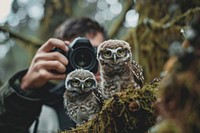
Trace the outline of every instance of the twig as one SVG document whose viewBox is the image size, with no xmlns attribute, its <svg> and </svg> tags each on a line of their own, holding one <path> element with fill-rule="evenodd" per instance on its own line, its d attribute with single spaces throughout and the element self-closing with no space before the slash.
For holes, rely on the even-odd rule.
<svg viewBox="0 0 200 133">
<path fill-rule="evenodd" d="M 169 23 L 164 25 L 163 28 L 167 27 L 165 28 L 167 28 L 173 25 L 180 20 L 187 16 L 191 15 L 192 14 L 196 14 L 194 13 L 200 12 L 200 7 L 196 7 L 196 8 L 189 9 L 189 10 L 179 16 L 178 16 L 170 22 Z"/>
</svg>

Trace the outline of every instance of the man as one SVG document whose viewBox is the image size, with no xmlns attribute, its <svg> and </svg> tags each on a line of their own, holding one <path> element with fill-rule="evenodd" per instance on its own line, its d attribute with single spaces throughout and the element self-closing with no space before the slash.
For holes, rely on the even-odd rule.
<svg viewBox="0 0 200 133">
<path fill-rule="evenodd" d="M 69 50 L 67 46 L 75 38 L 79 36 L 88 38 L 91 42 L 94 47 L 97 47 L 101 42 L 105 40 L 105 33 L 103 28 L 96 22 L 88 18 L 82 18 L 75 20 L 68 20 L 57 29 L 55 33 L 55 38 L 51 38 L 44 44 L 39 48 L 32 60 L 30 67 L 26 70 L 19 72 L 12 77 L 8 82 L 4 84 L 0 90 L 0 132 L 5 133 L 9 132 L 22 133 L 27 132 L 33 121 L 37 119 L 41 111 L 41 107 L 45 104 L 54 108 L 58 115 L 60 126 L 62 130 L 67 129 L 74 126 L 74 123 L 69 119 L 65 113 L 63 106 L 63 101 L 62 92 L 53 91 L 51 90 L 60 87 L 55 85 L 49 80 L 64 80 L 66 77 L 65 71 L 68 64 L 68 59 L 59 52 L 51 52 L 54 47 L 59 48 L 66 52 Z M 96 75 L 97 80 L 99 80 L 99 72 Z"/>
</svg>

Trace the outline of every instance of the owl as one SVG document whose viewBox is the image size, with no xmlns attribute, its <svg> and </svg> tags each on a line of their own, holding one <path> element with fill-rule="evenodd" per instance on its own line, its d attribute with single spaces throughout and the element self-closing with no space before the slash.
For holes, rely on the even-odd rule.
<svg viewBox="0 0 200 133">
<path fill-rule="evenodd" d="M 78 125 L 79 125 L 93 118 L 101 109 L 102 103 L 101 98 L 98 97 L 102 94 L 97 95 L 97 92 L 101 93 L 99 92 L 101 91 L 97 91 L 97 82 L 93 73 L 87 70 L 79 69 L 77 69 L 68 74 L 68 75 L 65 81 L 65 88 L 66 88 L 63 98 L 64 96 L 64 107 L 65 107 L 70 118 Z"/>
<path fill-rule="evenodd" d="M 100 70 L 101 80 L 100 86 L 102 93 L 106 99 L 112 97 L 115 93 L 128 88 L 129 87 L 131 87 L 137 89 L 142 87 L 144 79 L 143 75 L 143 71 L 141 67 L 137 62 L 132 59 L 132 54 L 130 44 L 122 40 L 112 39 L 105 41 L 100 44 L 97 50 L 97 58 L 99 62 L 100 66 Z"/>
</svg>

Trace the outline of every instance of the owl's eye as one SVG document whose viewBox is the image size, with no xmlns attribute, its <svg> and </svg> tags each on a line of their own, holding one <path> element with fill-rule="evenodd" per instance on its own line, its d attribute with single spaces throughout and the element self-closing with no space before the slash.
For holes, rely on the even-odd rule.
<svg viewBox="0 0 200 133">
<path fill-rule="evenodd" d="M 76 80 L 71 80 L 71 85 L 75 87 L 81 86 L 80 85 L 80 81 L 75 79 Z"/>
<path fill-rule="evenodd" d="M 119 56 L 123 56 L 125 53 L 125 51 L 121 49 L 120 48 L 117 52 L 118 57 Z"/>
<path fill-rule="evenodd" d="M 111 57 L 111 53 L 112 55 L 111 51 L 105 51 L 104 53 L 103 51 L 103 56 L 106 58 Z"/>
<path fill-rule="evenodd" d="M 87 87 L 91 87 L 93 84 L 93 80 L 86 80 L 85 83 L 86 88 Z"/>
</svg>

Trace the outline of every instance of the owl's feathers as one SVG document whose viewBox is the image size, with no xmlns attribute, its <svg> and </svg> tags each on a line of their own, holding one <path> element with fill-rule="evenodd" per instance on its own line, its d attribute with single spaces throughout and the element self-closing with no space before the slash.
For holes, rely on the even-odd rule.
<svg viewBox="0 0 200 133">
<path fill-rule="evenodd" d="M 132 65 L 131 70 L 133 74 L 134 72 L 135 80 L 138 80 L 136 81 L 140 86 L 141 87 L 142 87 L 144 83 L 143 69 L 142 69 L 141 65 L 137 64 L 139 63 L 134 60 L 132 60 L 131 65 L 132 63 L 131 67 Z"/>
<path fill-rule="evenodd" d="M 101 98 L 98 97 L 102 94 L 97 95 L 96 93 L 100 92 L 95 89 L 99 89 L 97 87 L 97 82 L 94 75 L 90 71 L 81 69 L 77 69 L 68 74 L 67 79 L 66 77 L 65 84 L 66 90 L 64 94 L 64 105 L 70 118 L 77 124 L 82 124 L 82 123 L 91 119 L 100 111 L 102 103 Z"/>
<path fill-rule="evenodd" d="M 101 43 L 97 51 L 97 58 L 100 64 L 100 66 L 101 82 L 100 87 L 105 98 L 109 98 L 115 94 L 115 93 L 128 88 L 129 87 L 131 87 L 137 89 L 142 87 L 144 79 L 143 75 L 143 71 L 141 67 L 137 62 L 132 59 L 132 54 L 130 44 L 122 40 L 112 39 L 111 39 Z"/>
</svg>

